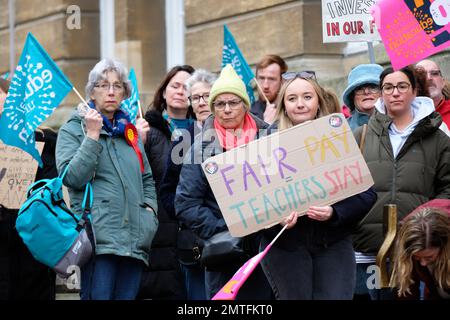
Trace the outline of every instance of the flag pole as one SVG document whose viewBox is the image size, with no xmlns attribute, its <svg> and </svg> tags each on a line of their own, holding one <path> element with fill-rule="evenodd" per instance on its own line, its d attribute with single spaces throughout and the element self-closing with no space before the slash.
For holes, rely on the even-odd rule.
<svg viewBox="0 0 450 320">
<path fill-rule="evenodd" d="M 138 98 L 137 103 L 138 103 L 138 107 L 140 118 L 144 119 L 143 118 L 143 115 L 140 103 L 140 101 Z"/>
<path fill-rule="evenodd" d="M 260 85 L 256 79 L 257 78 L 252 78 L 254 79 L 259 90 L 263 96 L 267 104 L 271 104 L 270 103 L 268 99 L 264 93 Z"/>
<path fill-rule="evenodd" d="M 75 87 L 72 88 L 73 90 L 85 105 L 85 106 L 89 108 L 89 106 L 85 99 L 82 97 Z"/>
<path fill-rule="evenodd" d="M 367 44 L 368 48 L 369 58 L 371 64 L 375 64 L 376 63 L 374 50 L 373 43 L 370 41 L 368 41 Z"/>
<path fill-rule="evenodd" d="M 281 235 L 285 230 L 286 230 L 287 226 L 286 224 L 282 229 L 277 235 L 271 242 L 268 246 L 269 247 L 271 247 L 275 242 Z"/>
</svg>

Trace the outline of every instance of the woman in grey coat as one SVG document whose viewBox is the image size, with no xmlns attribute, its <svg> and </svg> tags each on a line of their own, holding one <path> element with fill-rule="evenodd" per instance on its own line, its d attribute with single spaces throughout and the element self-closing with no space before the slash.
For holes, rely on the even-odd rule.
<svg viewBox="0 0 450 320">
<path fill-rule="evenodd" d="M 120 62 L 108 59 L 101 61 L 91 70 L 86 88 L 86 95 L 90 105 L 82 112 L 75 112 L 59 132 L 56 149 L 56 159 L 58 171 L 62 172 L 69 166 L 63 183 L 69 188 L 71 208 L 80 215 L 86 183 L 91 182 L 93 189 L 92 221 L 96 242 L 96 252 L 94 258 L 81 269 L 81 299 L 135 299 L 137 294 L 144 265 L 148 265 L 150 248 L 158 223 L 156 215 L 157 207 L 155 188 L 152 173 L 142 143 L 134 131 L 135 142 L 128 141 L 124 138 L 132 136 L 129 131 L 135 129 L 131 123 L 127 113 L 120 109 L 120 102 L 130 95 L 130 84 L 127 78 L 127 71 Z"/>
</svg>

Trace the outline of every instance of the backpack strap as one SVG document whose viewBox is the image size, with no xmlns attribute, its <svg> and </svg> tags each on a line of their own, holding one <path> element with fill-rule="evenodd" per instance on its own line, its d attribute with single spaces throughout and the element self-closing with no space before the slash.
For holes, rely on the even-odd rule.
<svg viewBox="0 0 450 320">
<path fill-rule="evenodd" d="M 76 229 L 77 231 L 81 231 L 90 220 L 89 221 L 89 216 L 91 212 L 91 208 L 93 203 L 93 198 L 92 193 L 93 193 L 92 189 L 92 185 L 89 181 L 86 186 L 82 206 L 83 213 L 81 218 L 78 222 Z"/>
<path fill-rule="evenodd" d="M 87 211 L 90 212 L 93 202 L 93 195 L 92 186 L 90 182 L 88 182 L 86 186 L 82 206 L 83 211 Z"/>
<path fill-rule="evenodd" d="M 67 173 L 69 166 L 70 165 L 67 165 L 64 170 L 60 177 L 63 182 L 65 176 Z"/>
</svg>

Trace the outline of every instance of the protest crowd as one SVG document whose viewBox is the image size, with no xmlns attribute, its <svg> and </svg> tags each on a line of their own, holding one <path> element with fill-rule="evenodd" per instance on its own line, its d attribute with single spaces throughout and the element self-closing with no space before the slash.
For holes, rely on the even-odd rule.
<svg viewBox="0 0 450 320">
<path fill-rule="evenodd" d="M 137 83 L 127 66 L 113 57 L 98 61 L 86 77 L 84 95 L 67 121 L 58 131 L 42 126 L 38 113 L 26 123 L 11 114 L 35 112 L 26 103 L 19 103 L 21 86 L 25 88 L 23 99 L 34 99 L 33 84 L 28 83 L 22 59 L 14 75 L 0 79 L 0 141 L 25 151 L 39 163 L 34 181 L 61 177 L 69 196 L 70 211 L 79 218 L 88 209 L 94 249 L 87 262 L 80 265 L 80 300 L 211 300 L 232 292 L 235 300 L 355 300 L 450 299 L 450 86 L 433 57 L 398 68 L 371 63 L 357 65 L 349 72 L 342 98 L 323 85 L 313 70 L 290 70 L 282 57 L 268 52 L 257 64 L 252 88 L 243 69 L 226 60 L 218 73 L 188 65 L 174 65 L 161 80 L 150 105 L 140 106 Z M 16 220 L 27 211 L 0 203 L 0 300 L 54 300 L 57 270 L 39 260 L 28 248 L 27 239 L 16 226 Z M 248 146 L 291 134 L 299 130 L 319 139 L 322 147 L 321 157 L 313 157 L 317 149 L 306 149 L 311 162 L 327 159 L 329 154 L 336 155 L 355 145 L 365 167 L 354 166 L 350 158 L 341 177 L 336 170 L 323 173 L 333 187 L 326 187 L 313 172 L 299 183 L 290 182 L 289 177 L 302 170 L 303 162 L 292 163 L 292 154 L 302 147 L 302 136 L 280 145 L 271 153 L 277 165 L 276 172 L 268 171 L 268 157 L 237 164 L 225 156 Z M 396 205 L 396 232 L 387 266 L 390 281 L 385 285 L 380 284 L 377 257 L 386 239 L 384 211 L 388 204 Z M 44 88 L 50 82 L 56 92 L 51 95 L 57 105 L 73 87 L 56 65 L 49 63 L 39 80 Z M 244 226 L 266 224 L 238 237 L 230 223 L 234 219 L 224 212 L 224 202 Z M 355 188 L 364 177 L 356 178 L 366 166 L 373 182 L 335 198 L 330 198 L 350 184 Z M 340 137 L 333 130 L 328 141 L 319 120 L 336 128 L 348 128 L 348 136 Z M 30 36 L 31 49 L 26 54 L 37 62 L 39 43 Z M 277 189 L 263 189 L 273 183 L 277 174 L 286 185 Z M 238 165 L 242 166 L 243 183 L 230 174 Z M 211 157 L 225 157 L 226 167 L 218 167 Z M 214 252 L 217 243 L 222 243 L 226 251 Z M 43 143 L 42 151 L 34 151 L 35 142 Z M 251 264 L 251 271 L 244 277 L 239 274 Z M 45 102 L 40 95 L 32 105 Z M 90 205 L 86 205 L 89 191 L 92 197 Z M 237 203 L 244 192 L 247 200 Z M 218 188 L 211 177 L 220 179 Z"/>
</svg>

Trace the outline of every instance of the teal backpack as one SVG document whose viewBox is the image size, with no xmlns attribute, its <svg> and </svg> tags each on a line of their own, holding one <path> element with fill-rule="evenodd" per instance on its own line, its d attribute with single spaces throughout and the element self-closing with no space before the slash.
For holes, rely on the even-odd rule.
<svg viewBox="0 0 450 320">
<path fill-rule="evenodd" d="M 94 253 L 95 247 L 95 241 L 90 218 L 90 209 L 92 205 L 92 187 L 90 183 L 86 184 L 85 194 L 82 207 L 83 211 L 82 217 L 71 212 L 63 198 L 63 180 L 67 172 L 69 165 L 67 165 L 62 175 L 56 178 L 40 180 L 29 186 L 27 192 L 27 199 L 18 212 L 16 223 L 16 230 L 35 259 L 51 268 L 63 278 L 69 277 L 73 272 L 73 266 L 81 267 L 88 261 Z"/>
</svg>

